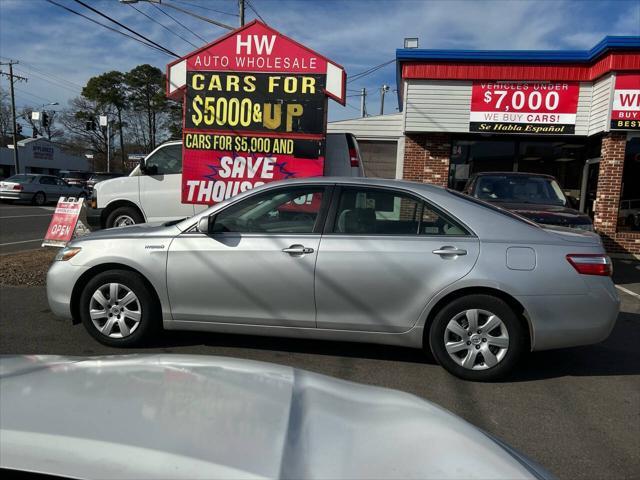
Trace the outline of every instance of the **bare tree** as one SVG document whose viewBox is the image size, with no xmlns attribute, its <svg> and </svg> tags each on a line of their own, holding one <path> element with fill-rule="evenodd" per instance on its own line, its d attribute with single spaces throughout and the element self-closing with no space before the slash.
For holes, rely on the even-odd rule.
<svg viewBox="0 0 640 480">
<path fill-rule="evenodd" d="M 0 146 L 5 147 L 9 144 L 9 137 L 12 131 L 12 125 L 11 108 L 9 102 L 9 97 L 8 93 L 3 90 L 0 90 Z"/>
</svg>

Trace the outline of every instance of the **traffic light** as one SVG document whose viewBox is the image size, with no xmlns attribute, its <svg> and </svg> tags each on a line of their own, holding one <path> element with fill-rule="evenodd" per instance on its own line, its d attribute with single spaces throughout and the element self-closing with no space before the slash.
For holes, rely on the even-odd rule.
<svg viewBox="0 0 640 480">
<path fill-rule="evenodd" d="M 16 127 L 16 133 L 17 135 L 21 135 L 22 133 L 22 126 L 21 124 L 17 124 Z"/>
<path fill-rule="evenodd" d="M 44 111 L 42 115 L 42 119 L 41 123 L 43 128 L 45 128 L 49 126 L 49 121 L 48 114 L 45 112 Z"/>
<path fill-rule="evenodd" d="M 86 122 L 86 130 L 89 131 L 96 131 L 97 127 L 96 123 L 94 119 L 92 119 Z"/>
</svg>

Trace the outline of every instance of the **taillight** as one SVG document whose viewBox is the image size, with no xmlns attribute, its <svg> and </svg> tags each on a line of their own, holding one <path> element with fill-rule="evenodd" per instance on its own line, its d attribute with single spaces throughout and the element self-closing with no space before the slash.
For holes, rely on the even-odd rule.
<svg viewBox="0 0 640 480">
<path fill-rule="evenodd" d="M 359 165 L 359 159 L 357 151 L 355 148 L 349 148 L 350 163 L 351 167 L 358 167 Z"/>
<path fill-rule="evenodd" d="M 13 186 L 12 189 L 13 190 L 19 191 L 23 190 L 23 186 L 19 184 L 17 184 Z"/>
<path fill-rule="evenodd" d="M 575 269 L 580 274 L 588 275 L 611 276 L 613 272 L 613 268 L 611 260 L 607 255 L 601 254 L 568 254 L 566 257 L 568 261 Z"/>
</svg>

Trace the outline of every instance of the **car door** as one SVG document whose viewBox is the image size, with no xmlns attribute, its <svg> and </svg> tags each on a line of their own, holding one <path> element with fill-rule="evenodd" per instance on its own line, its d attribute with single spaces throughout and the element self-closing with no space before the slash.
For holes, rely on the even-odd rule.
<svg viewBox="0 0 640 480">
<path fill-rule="evenodd" d="M 336 189 L 326 228 L 320 244 L 316 267 L 315 284 L 318 328 L 388 332 L 403 332 L 414 326 L 429 300 L 443 288 L 464 276 L 472 269 L 479 253 L 479 240 L 460 222 L 425 200 L 402 190 L 353 186 L 346 186 Z"/>
<path fill-rule="evenodd" d="M 298 184 L 254 193 L 226 207 L 211 217 L 210 233 L 200 233 L 195 228 L 180 235 L 170 245 L 167 266 L 167 284 L 173 319 L 179 321 L 213 322 L 258 325 L 272 325 L 298 327 L 315 327 L 314 272 L 324 214 L 331 188 L 317 185 L 303 186 Z"/>
<path fill-rule="evenodd" d="M 56 184 L 56 178 L 48 176 L 40 176 L 39 179 L 39 184 L 38 189 L 44 192 L 48 201 L 57 201 L 59 194 L 59 189 Z"/>
<path fill-rule="evenodd" d="M 164 221 L 187 217 L 194 215 L 194 205 L 181 203 L 182 146 L 178 143 L 165 145 L 157 149 L 146 158 L 144 171 L 139 177 L 140 205 L 146 218 L 147 222 Z"/>
<path fill-rule="evenodd" d="M 80 190 L 67 183 L 67 182 L 61 179 L 55 179 L 57 198 L 61 196 L 67 197 L 71 196 L 76 197 L 79 195 Z"/>
</svg>

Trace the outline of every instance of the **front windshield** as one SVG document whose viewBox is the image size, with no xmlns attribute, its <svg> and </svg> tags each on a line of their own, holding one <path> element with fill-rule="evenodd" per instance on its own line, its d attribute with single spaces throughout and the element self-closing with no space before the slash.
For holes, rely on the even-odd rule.
<svg viewBox="0 0 640 480">
<path fill-rule="evenodd" d="M 556 181 L 550 177 L 519 175 L 483 175 L 478 178 L 474 191 L 474 197 L 491 202 L 520 203 L 525 203 L 545 205 L 555 205 L 562 206 L 566 205 L 567 200 Z"/>
</svg>

